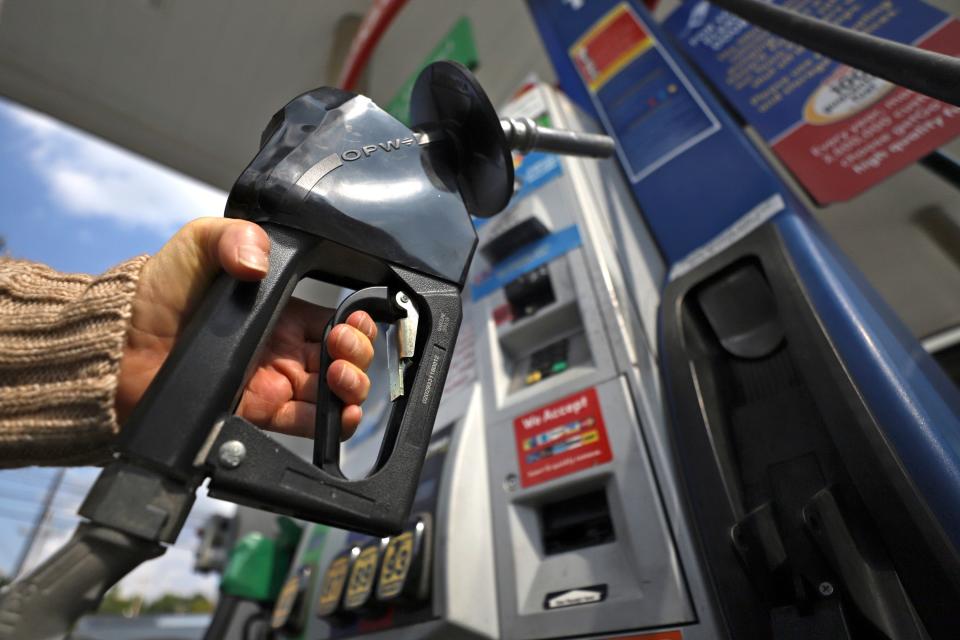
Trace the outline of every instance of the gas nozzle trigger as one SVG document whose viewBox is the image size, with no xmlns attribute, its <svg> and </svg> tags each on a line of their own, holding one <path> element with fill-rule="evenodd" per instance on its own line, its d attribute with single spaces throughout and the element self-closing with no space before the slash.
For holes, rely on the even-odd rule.
<svg viewBox="0 0 960 640">
<path fill-rule="evenodd" d="M 375 286 L 358 290 L 343 300 L 328 323 L 325 335 L 337 324 L 345 322 L 354 311 L 365 310 L 375 322 L 391 324 L 395 330 L 395 339 L 388 352 L 390 387 L 390 401 L 392 402 L 405 395 L 404 378 L 415 357 L 419 320 L 419 311 L 407 293 L 383 286 Z M 320 376 L 321 414 L 329 405 L 337 423 L 342 405 L 337 398 L 330 396 L 324 375 Z M 320 429 L 317 434 L 323 439 L 323 450 L 330 452 L 337 448 L 340 430 Z M 326 348 L 325 339 L 321 359 L 321 370 L 325 372 L 332 360 Z M 319 431 L 325 431 L 321 437 Z"/>
<path fill-rule="evenodd" d="M 406 371 L 414 359 L 419 321 L 419 314 L 416 307 L 407 295 L 402 292 L 398 292 L 395 297 L 396 305 L 405 311 L 405 315 L 397 320 L 395 332 L 396 339 L 388 357 L 390 381 L 390 398 L 391 402 L 404 395 L 404 380 Z"/>
</svg>

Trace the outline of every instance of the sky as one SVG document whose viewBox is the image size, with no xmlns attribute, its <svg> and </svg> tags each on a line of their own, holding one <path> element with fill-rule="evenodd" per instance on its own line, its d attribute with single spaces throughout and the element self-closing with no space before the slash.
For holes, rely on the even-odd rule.
<svg viewBox="0 0 960 640">
<path fill-rule="evenodd" d="M 62 271 L 99 273 L 124 260 L 142 253 L 155 253 L 182 224 L 195 217 L 221 215 L 227 194 L 36 112 L 0 99 L 0 230 L 8 255 L 42 262 Z M 191 571 L 197 530 L 211 512 L 231 512 L 234 506 L 201 496 L 175 546 L 161 558 L 142 565 L 120 585 L 125 594 L 139 593 L 149 599 L 167 592 L 190 594 L 200 591 L 214 596 L 218 578 L 197 576 Z M 55 473 L 54 469 L 31 468 L 0 472 L 0 571 L 7 575 L 16 562 L 29 529 L 40 509 L 39 504 Z M 33 564 L 66 541 L 77 521 L 74 513 L 99 470 L 90 468 L 69 469 L 53 505 L 54 517 L 42 533 L 28 564 Z"/>
</svg>

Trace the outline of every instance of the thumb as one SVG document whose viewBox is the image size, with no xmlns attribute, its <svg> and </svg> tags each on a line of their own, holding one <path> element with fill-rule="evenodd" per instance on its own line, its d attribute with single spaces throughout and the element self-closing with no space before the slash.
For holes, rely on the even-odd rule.
<svg viewBox="0 0 960 640">
<path fill-rule="evenodd" d="M 221 269 L 237 279 L 252 281 L 261 279 L 267 274 L 270 239 L 257 224 L 242 220 L 210 217 L 193 220 L 182 228 L 145 264 L 141 275 L 137 298 L 152 307 L 150 314 L 137 314 L 137 305 L 134 306 L 134 319 L 139 328 L 154 335 L 176 335 L 182 322 L 197 303 Z"/>
</svg>

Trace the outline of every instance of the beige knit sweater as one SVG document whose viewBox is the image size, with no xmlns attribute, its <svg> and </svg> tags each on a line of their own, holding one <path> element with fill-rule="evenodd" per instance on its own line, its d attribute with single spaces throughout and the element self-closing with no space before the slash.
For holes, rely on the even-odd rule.
<svg viewBox="0 0 960 640">
<path fill-rule="evenodd" d="M 142 256 L 126 262 L 97 277 L 79 274 L 64 274 L 34 262 L 0 258 L 0 467 L 87 464 L 103 462 L 109 454 L 109 447 L 119 429 L 114 404 L 121 356 L 139 274 L 147 256 Z"/>
</svg>

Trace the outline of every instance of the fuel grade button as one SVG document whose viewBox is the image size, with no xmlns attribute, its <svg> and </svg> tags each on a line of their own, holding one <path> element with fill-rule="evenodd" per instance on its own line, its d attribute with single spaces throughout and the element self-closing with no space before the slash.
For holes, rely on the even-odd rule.
<svg viewBox="0 0 960 640">
<path fill-rule="evenodd" d="M 351 552 L 347 551 L 333 559 L 324 574 L 315 608 L 316 615 L 321 617 L 330 616 L 336 613 L 340 606 L 350 569 Z"/>
<path fill-rule="evenodd" d="M 422 514 L 400 534 L 390 539 L 384 551 L 377 587 L 377 600 L 384 603 L 392 603 L 400 600 L 414 601 L 426 598 L 429 588 L 429 573 L 427 569 L 429 564 L 430 520 L 429 514 Z"/>
<path fill-rule="evenodd" d="M 373 599 L 374 589 L 380 557 L 380 541 L 375 544 L 370 544 L 362 548 L 356 558 L 350 571 L 343 602 L 343 610 L 355 612 L 368 608 Z"/>
<path fill-rule="evenodd" d="M 412 531 L 406 531 L 391 539 L 386 548 L 377 588 L 377 599 L 384 601 L 396 598 L 402 591 L 413 561 L 414 537 Z"/>
<path fill-rule="evenodd" d="M 303 594 L 308 589 L 311 572 L 310 566 L 302 566 L 285 582 L 277 598 L 271 619 L 271 627 L 276 630 L 285 629 L 295 632 L 299 631 L 303 625 Z"/>
</svg>

